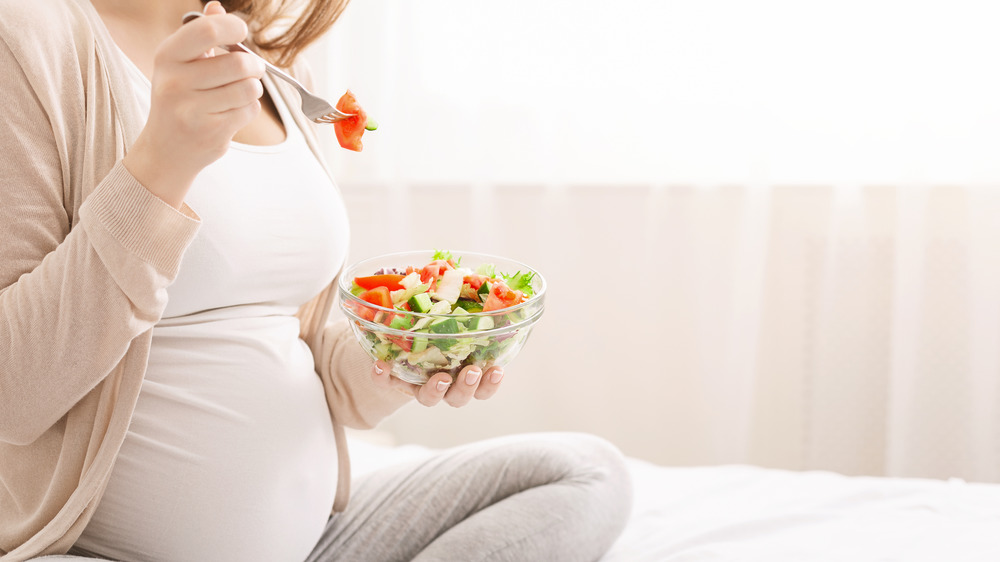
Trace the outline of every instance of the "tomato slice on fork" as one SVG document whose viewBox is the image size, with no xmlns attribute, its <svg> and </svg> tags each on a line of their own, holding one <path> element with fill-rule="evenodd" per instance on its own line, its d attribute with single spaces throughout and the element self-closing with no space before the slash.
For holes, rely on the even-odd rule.
<svg viewBox="0 0 1000 562">
<path fill-rule="evenodd" d="M 354 114 L 354 116 L 334 122 L 334 128 L 338 142 L 343 148 L 360 152 L 363 147 L 361 139 L 366 130 L 374 130 L 375 126 L 369 124 L 369 119 L 367 114 L 358 103 L 353 93 L 348 89 L 334 107 L 344 113 Z"/>
</svg>

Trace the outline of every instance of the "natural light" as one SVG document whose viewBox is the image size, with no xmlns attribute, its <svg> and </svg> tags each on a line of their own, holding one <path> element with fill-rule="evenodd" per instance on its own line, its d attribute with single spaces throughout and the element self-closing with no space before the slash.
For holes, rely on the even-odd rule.
<svg viewBox="0 0 1000 562">
<path fill-rule="evenodd" d="M 352 3 L 322 54 L 329 88 L 352 88 L 365 100 L 384 128 L 368 142 L 380 148 L 342 162 L 341 179 L 432 182 L 625 183 L 889 183 L 987 183 L 1000 181 L 1000 165 L 994 155 L 1000 151 L 1000 82 L 993 64 L 1000 49 L 1000 36 L 994 31 L 1000 6 L 992 2 L 843 1 L 820 4 L 786 0 L 693 2 L 640 0 L 606 3 L 557 0 L 489 3 L 460 0 L 377 0 Z"/>
</svg>

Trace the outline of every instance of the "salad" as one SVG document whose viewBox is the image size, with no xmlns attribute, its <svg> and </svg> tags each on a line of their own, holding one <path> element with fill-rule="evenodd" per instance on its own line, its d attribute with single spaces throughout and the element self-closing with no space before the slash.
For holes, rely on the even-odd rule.
<svg viewBox="0 0 1000 562">
<path fill-rule="evenodd" d="M 355 318 L 355 328 L 363 345 L 374 358 L 394 363 L 394 367 L 423 383 L 434 371 L 449 371 L 455 374 L 465 365 L 474 364 L 482 367 L 505 362 L 520 346 L 541 311 L 535 288 L 536 274 L 530 271 L 500 272 L 494 264 L 486 263 L 474 267 L 463 267 L 461 258 L 440 250 L 434 253 L 429 263 L 379 269 L 367 275 L 353 277 L 349 292 L 358 299 L 349 299 L 343 305 Z"/>
</svg>

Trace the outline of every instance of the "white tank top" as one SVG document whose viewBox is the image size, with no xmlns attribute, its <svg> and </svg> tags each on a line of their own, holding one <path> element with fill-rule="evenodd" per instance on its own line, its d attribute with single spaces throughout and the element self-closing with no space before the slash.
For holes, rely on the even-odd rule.
<svg viewBox="0 0 1000 562">
<path fill-rule="evenodd" d="M 341 196 L 312 153 L 279 96 L 273 98 L 286 129 L 286 141 L 274 146 L 251 146 L 233 142 L 225 155 L 200 173 L 185 201 L 202 217 L 202 227 L 183 258 L 178 277 L 168 289 L 169 301 L 162 320 L 155 326 L 146 375 L 129 430 L 101 503 L 76 545 L 113 559 L 180 562 L 185 560 L 302 561 L 316 544 L 331 512 L 336 486 L 336 447 L 324 393 L 309 349 L 299 337 L 299 322 L 292 314 L 330 282 L 346 257 L 348 224 Z M 149 114 L 150 83 L 136 67 L 130 64 L 136 91 Z"/>
</svg>

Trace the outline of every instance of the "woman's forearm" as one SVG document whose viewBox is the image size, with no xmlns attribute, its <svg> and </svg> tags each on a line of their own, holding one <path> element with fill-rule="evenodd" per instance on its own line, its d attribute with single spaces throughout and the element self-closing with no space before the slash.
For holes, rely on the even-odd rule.
<svg viewBox="0 0 1000 562">
<path fill-rule="evenodd" d="M 320 348 L 315 354 L 318 358 L 316 368 L 323 382 L 327 400 L 333 417 L 339 424 L 356 429 L 371 429 L 402 406 L 412 400 L 412 396 L 377 386 L 371 378 L 372 359 L 365 353 L 354 336 L 345 319 L 326 325 L 318 344 Z"/>
<path fill-rule="evenodd" d="M 199 221 L 172 208 L 146 191 L 119 163 L 80 208 L 81 222 L 59 242 L 60 233 L 50 230 L 58 221 L 31 220 L 45 202 L 45 185 L 3 185 L 8 196 L 15 191 L 21 196 L 5 198 L 0 214 L 5 236 L 0 241 L 0 424 L 0 440 L 18 444 L 30 443 L 57 420 L 112 370 L 125 354 L 133 338 L 155 325 L 166 304 L 166 288 L 176 275 L 183 252 L 196 233 Z M 66 212 L 60 207 L 50 209 L 54 215 Z M 51 244 L 57 244 L 46 253 L 40 253 Z"/>
</svg>

